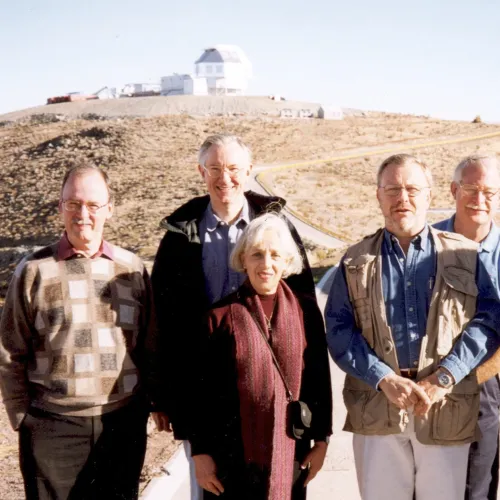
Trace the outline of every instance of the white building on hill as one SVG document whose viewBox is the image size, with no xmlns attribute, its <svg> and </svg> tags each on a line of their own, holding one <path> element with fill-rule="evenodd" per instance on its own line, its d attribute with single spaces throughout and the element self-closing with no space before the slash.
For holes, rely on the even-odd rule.
<svg viewBox="0 0 500 500">
<path fill-rule="evenodd" d="M 169 95 L 189 94 L 194 95 L 244 95 L 248 86 L 248 81 L 252 75 L 252 66 L 242 49 L 233 45 L 216 45 L 206 49 L 203 53 L 195 62 L 195 75 L 183 75 L 175 74 L 161 78 L 161 95 Z"/>
</svg>

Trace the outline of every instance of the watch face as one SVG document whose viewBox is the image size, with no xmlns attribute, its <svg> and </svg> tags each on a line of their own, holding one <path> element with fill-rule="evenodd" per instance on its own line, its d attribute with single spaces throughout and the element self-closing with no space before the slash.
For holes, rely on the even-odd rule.
<svg viewBox="0 0 500 500">
<path fill-rule="evenodd" d="M 448 374 L 444 373 L 440 373 L 438 376 L 438 380 L 441 386 L 445 388 L 447 388 L 451 385 L 452 381 L 450 376 Z"/>
</svg>

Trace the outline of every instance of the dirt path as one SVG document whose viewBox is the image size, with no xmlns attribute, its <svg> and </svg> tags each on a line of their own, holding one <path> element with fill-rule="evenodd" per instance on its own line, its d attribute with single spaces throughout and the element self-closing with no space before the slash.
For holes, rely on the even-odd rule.
<svg viewBox="0 0 500 500">
<path fill-rule="evenodd" d="M 401 141 L 397 147 L 393 143 L 381 145 L 341 150 L 336 157 L 324 159 L 274 165 L 259 165 L 254 168 L 252 177 L 249 184 L 250 189 L 265 194 L 277 196 L 272 184 L 272 180 L 268 174 L 280 171 L 285 171 L 309 165 L 316 165 L 360 158 L 365 157 L 396 154 L 398 152 L 406 152 L 420 149 L 438 147 L 450 144 L 457 144 L 499 137 L 500 132 L 496 131 L 491 133 L 465 136 L 449 136 L 427 140 L 417 140 Z M 287 204 L 286 210 L 287 216 L 295 226 L 303 239 L 307 239 L 326 248 L 340 248 L 348 244 L 330 230 L 315 223 Z M 454 210 L 434 208 L 428 212 L 448 214 Z"/>
<path fill-rule="evenodd" d="M 287 206 L 285 209 L 286 211 L 287 217 L 294 225 L 301 236 L 306 238 L 318 245 L 328 248 L 338 248 L 344 246 L 344 242 L 328 234 L 327 230 L 322 228 L 317 228 L 303 220 L 299 214 L 295 215 L 293 209 Z M 274 195 L 274 193 L 268 185 L 258 179 L 259 173 L 264 172 L 271 167 L 258 166 L 253 169 L 253 174 L 248 183 L 248 188 L 261 194 L 268 195 Z"/>
</svg>

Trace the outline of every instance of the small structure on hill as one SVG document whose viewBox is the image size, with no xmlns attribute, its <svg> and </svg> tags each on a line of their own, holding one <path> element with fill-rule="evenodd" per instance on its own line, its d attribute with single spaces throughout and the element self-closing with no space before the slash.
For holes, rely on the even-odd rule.
<svg viewBox="0 0 500 500">
<path fill-rule="evenodd" d="M 161 95 L 245 95 L 249 80 L 252 75 L 252 65 L 242 49 L 234 45 L 216 45 L 206 49 L 200 57 L 194 63 L 195 68 L 194 75 L 186 74 L 175 74 L 167 76 L 161 78 Z"/>
<path fill-rule="evenodd" d="M 322 119 L 333 120 L 343 120 L 343 112 L 341 108 L 337 106 L 329 105 L 321 105 L 318 111 L 318 118 Z"/>
<path fill-rule="evenodd" d="M 157 83 L 128 83 L 121 89 L 119 97 L 138 97 L 160 95 L 160 85 Z"/>
<path fill-rule="evenodd" d="M 167 96 L 178 95 L 208 95 L 207 80 L 204 78 L 195 78 L 191 75 L 187 74 L 178 74 L 174 73 L 173 75 L 167 76 L 161 78 L 161 95 Z"/>
<path fill-rule="evenodd" d="M 54 104 L 66 102 L 75 102 L 91 100 L 98 99 L 98 97 L 94 94 L 84 94 L 80 92 L 70 92 L 70 93 L 57 96 L 52 96 L 48 98 L 46 104 Z"/>
</svg>

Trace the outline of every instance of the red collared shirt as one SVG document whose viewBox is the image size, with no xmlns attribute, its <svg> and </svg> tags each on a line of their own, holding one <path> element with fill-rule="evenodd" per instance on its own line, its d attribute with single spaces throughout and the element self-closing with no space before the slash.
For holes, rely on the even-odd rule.
<svg viewBox="0 0 500 500">
<path fill-rule="evenodd" d="M 76 250 L 72 245 L 67 236 L 66 231 L 62 237 L 58 244 L 57 255 L 58 260 L 66 260 L 78 255 L 82 255 L 82 253 Z M 113 261 L 113 255 L 112 248 L 110 244 L 104 240 L 102 240 L 99 250 L 91 257 L 92 259 L 104 256 Z"/>
</svg>

